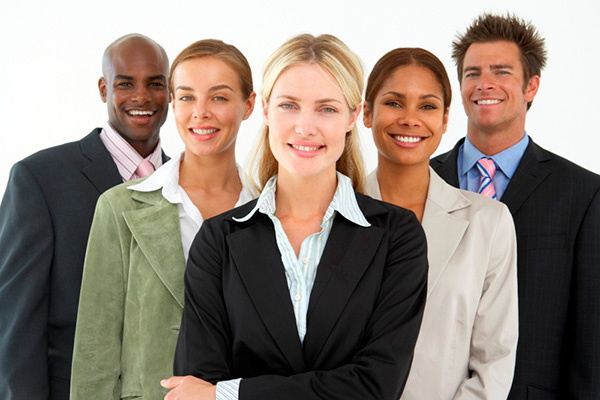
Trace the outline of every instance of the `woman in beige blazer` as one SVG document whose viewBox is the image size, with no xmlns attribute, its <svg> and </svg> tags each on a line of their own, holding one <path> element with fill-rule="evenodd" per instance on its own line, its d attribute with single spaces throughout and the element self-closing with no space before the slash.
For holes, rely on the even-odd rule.
<svg viewBox="0 0 600 400">
<path fill-rule="evenodd" d="M 118 186 L 104 193 L 99 199 L 89 238 L 84 268 L 75 340 L 71 388 L 71 399 L 119 399 L 123 398 L 162 399 L 168 391 L 159 385 L 161 380 L 172 375 L 174 352 L 179 330 L 184 300 L 183 272 L 191 243 L 203 220 L 249 201 L 253 196 L 242 185 L 241 172 L 235 161 L 235 142 L 241 122 L 250 116 L 254 106 L 251 70 L 245 57 L 234 47 L 217 40 L 201 40 L 182 50 L 171 66 L 169 86 L 177 129 L 185 145 L 184 152 L 164 165 L 147 178 Z"/>
<path fill-rule="evenodd" d="M 367 193 L 374 197 L 412 210 L 421 222 L 427 236 L 429 265 L 427 302 L 411 369 L 402 399 L 506 399 L 512 381 L 518 333 L 516 264 L 516 242 L 513 222 L 507 207 L 501 203 L 481 195 L 456 189 L 445 183 L 429 166 L 429 159 L 438 146 L 447 126 L 451 94 L 449 79 L 442 63 L 430 52 L 417 48 L 392 50 L 379 60 L 368 79 L 364 109 L 364 125 L 371 129 L 378 152 L 378 168 L 367 178 Z"/>
</svg>

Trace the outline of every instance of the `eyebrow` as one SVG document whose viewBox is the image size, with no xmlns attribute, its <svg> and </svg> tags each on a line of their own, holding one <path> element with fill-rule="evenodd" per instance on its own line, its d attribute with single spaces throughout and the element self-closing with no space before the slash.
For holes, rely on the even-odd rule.
<svg viewBox="0 0 600 400">
<path fill-rule="evenodd" d="M 514 66 L 507 64 L 495 64 L 490 66 L 490 69 L 495 70 L 501 69 L 505 69 L 514 70 Z M 479 72 L 481 69 L 480 67 L 472 66 L 468 66 L 463 68 L 463 73 L 471 71 Z"/>
<path fill-rule="evenodd" d="M 219 85 L 217 85 L 210 88 L 209 89 L 210 92 L 212 92 L 220 90 L 227 89 L 233 92 L 235 92 L 233 88 L 232 89 L 229 85 L 223 84 Z M 175 90 L 195 91 L 192 87 L 180 85 L 175 88 Z"/>
<path fill-rule="evenodd" d="M 134 80 L 135 78 L 132 76 L 125 75 L 121 74 L 116 74 L 118 75 L 115 75 L 114 79 L 130 80 Z M 156 75 L 148 77 L 147 80 L 165 80 L 166 82 L 166 78 L 165 76 L 161 74 L 162 75 Z"/>
<path fill-rule="evenodd" d="M 392 95 L 399 98 L 405 99 L 407 97 L 402 93 L 401 93 L 393 91 L 389 91 L 383 94 L 382 93 L 382 97 L 386 95 Z M 419 99 L 425 99 L 434 98 L 439 100 L 442 101 L 442 99 L 438 96 L 434 94 L 427 94 L 419 96 Z"/>
<path fill-rule="evenodd" d="M 315 102 L 319 104 L 326 103 L 330 103 L 334 102 L 338 103 L 343 104 L 340 100 L 333 98 L 322 98 L 324 99 L 319 99 Z M 294 101 L 300 101 L 301 99 L 294 96 L 288 95 L 281 95 L 276 98 L 281 98 L 288 99 Z"/>
</svg>

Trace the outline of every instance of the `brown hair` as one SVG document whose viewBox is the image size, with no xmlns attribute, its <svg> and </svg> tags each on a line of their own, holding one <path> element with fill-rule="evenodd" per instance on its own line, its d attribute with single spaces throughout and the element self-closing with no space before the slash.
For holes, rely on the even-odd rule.
<svg viewBox="0 0 600 400">
<path fill-rule="evenodd" d="M 292 66 L 302 64 L 315 64 L 331 74 L 339 85 L 351 111 L 355 111 L 361 104 L 363 87 L 363 70 L 361 61 L 343 42 L 333 35 L 320 35 L 316 37 L 309 34 L 301 34 L 290 39 L 281 46 L 267 59 L 263 74 L 263 83 L 260 93 L 262 98 L 268 103 L 274 84 L 283 71 Z M 255 150 L 249 164 L 248 171 L 254 188 L 259 190 L 263 188 L 266 182 L 277 173 L 278 164 L 270 149 L 269 142 L 269 127 L 263 124 L 261 128 Z M 351 178 L 355 190 L 363 192 L 365 173 L 360 147 L 358 131 L 356 125 L 347 133 L 345 146 L 342 154 L 336 165 L 337 171 Z"/>
<path fill-rule="evenodd" d="M 506 41 L 515 43 L 519 49 L 520 57 L 524 75 L 524 88 L 526 88 L 530 78 L 536 75 L 541 77 L 541 71 L 546 66 L 547 52 L 545 48 L 545 40 L 531 23 L 511 14 L 505 16 L 488 13 L 484 13 L 476 19 L 464 34 L 458 34 L 456 39 L 453 43 L 452 57 L 457 67 L 459 83 L 462 83 L 462 75 L 464 58 L 469 47 L 474 43 L 482 43 L 500 41 Z M 528 102 L 527 109 L 529 109 L 532 102 Z"/>
<path fill-rule="evenodd" d="M 435 55 L 428 51 L 421 48 L 400 48 L 390 51 L 378 60 L 368 78 L 365 99 L 372 110 L 375 98 L 381 89 L 385 82 L 394 72 L 398 68 L 413 65 L 426 68 L 432 72 L 439 84 L 443 95 L 443 99 L 444 113 L 450 106 L 452 95 L 451 85 L 445 68 L 443 64 Z"/>
<path fill-rule="evenodd" d="M 215 39 L 207 39 L 197 41 L 190 45 L 180 52 L 171 65 L 169 77 L 169 91 L 173 95 L 173 83 L 174 73 L 177 67 L 182 63 L 190 59 L 204 57 L 214 57 L 220 59 L 232 68 L 238 75 L 242 92 L 245 99 L 249 97 L 253 90 L 252 72 L 248 62 L 244 55 L 234 46 Z"/>
</svg>

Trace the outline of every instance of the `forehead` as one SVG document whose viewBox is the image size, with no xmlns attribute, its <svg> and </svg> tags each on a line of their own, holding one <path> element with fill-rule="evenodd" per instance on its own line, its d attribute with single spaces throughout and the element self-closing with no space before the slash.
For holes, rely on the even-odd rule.
<svg viewBox="0 0 600 400">
<path fill-rule="evenodd" d="M 408 65 L 397 68 L 384 82 L 380 90 L 380 94 L 383 94 L 389 91 L 393 91 L 402 93 L 415 91 L 422 92 L 426 92 L 430 94 L 441 94 L 442 90 L 441 85 L 431 70 L 425 67 L 416 65 Z"/>
<path fill-rule="evenodd" d="M 299 97 L 314 98 L 335 98 L 344 99 L 344 95 L 340 86 L 334 77 L 322 67 L 316 64 L 311 63 L 309 64 L 301 64 L 292 66 L 284 70 L 277 79 L 273 87 L 273 94 L 291 95 Z"/>
<path fill-rule="evenodd" d="M 240 81 L 239 77 L 235 70 L 226 62 L 216 57 L 196 57 L 184 61 L 177 66 L 173 74 L 173 82 L 175 90 L 179 86 L 185 86 L 197 89 L 212 87 L 216 85 L 225 84 L 237 90 L 241 90 Z"/>
<path fill-rule="evenodd" d="M 520 51 L 516 43 L 508 41 L 496 41 L 494 42 L 474 43 L 470 45 L 466 52 L 463 64 L 464 64 L 464 68 L 473 67 L 486 67 L 492 65 L 502 65 L 521 66 Z"/>
<path fill-rule="evenodd" d="M 109 70 L 113 75 L 144 76 L 167 75 L 168 71 L 168 63 L 165 56 L 159 48 L 153 44 L 144 42 L 140 43 L 125 42 L 114 48 L 109 56 Z"/>
</svg>

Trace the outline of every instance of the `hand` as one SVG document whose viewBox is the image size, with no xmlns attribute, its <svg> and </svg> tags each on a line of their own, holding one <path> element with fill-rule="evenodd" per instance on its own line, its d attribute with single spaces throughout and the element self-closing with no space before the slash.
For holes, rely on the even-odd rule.
<svg viewBox="0 0 600 400">
<path fill-rule="evenodd" d="M 213 385 L 199 378 L 189 375 L 187 376 L 174 376 L 168 379 L 164 379 L 160 383 L 162 386 L 168 389 L 173 389 L 163 398 L 166 400 L 216 400 L 216 385 Z"/>
</svg>

